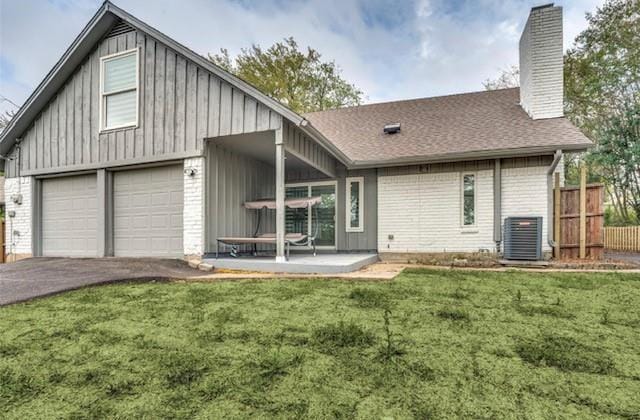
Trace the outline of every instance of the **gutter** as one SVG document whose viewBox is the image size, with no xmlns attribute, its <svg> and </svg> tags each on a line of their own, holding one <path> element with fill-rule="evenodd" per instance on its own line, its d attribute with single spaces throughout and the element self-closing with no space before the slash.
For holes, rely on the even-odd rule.
<svg viewBox="0 0 640 420">
<path fill-rule="evenodd" d="M 554 235 L 553 228 L 554 224 L 553 205 L 553 175 L 559 163 L 563 156 L 563 151 L 559 149 L 554 153 L 554 158 L 552 162 L 547 171 L 547 198 L 548 202 L 547 206 L 548 210 L 547 221 L 548 219 L 547 234 L 547 241 L 551 248 L 555 248 L 556 243 L 553 239 Z"/>
<path fill-rule="evenodd" d="M 442 154 L 438 155 L 412 156 L 384 160 L 358 161 L 353 161 L 349 169 L 359 169 L 388 167 L 451 162 L 457 161 L 489 159 L 519 157 L 533 156 L 545 154 L 551 154 L 559 150 L 570 151 L 584 151 L 595 145 L 592 144 L 571 144 L 567 145 L 541 146 L 485 150 Z"/>
</svg>

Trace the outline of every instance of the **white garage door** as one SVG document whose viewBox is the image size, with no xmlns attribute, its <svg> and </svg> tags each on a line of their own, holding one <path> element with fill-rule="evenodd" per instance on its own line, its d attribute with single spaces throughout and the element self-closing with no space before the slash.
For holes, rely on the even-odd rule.
<svg viewBox="0 0 640 420">
<path fill-rule="evenodd" d="M 114 255 L 121 256 L 181 257 L 183 253 L 183 177 L 181 165 L 176 165 L 125 171 L 114 173 Z"/>
<path fill-rule="evenodd" d="M 93 257 L 97 256 L 97 218 L 96 174 L 66 177 L 46 179 L 42 181 L 42 252 L 44 256 L 54 256 Z"/>
</svg>

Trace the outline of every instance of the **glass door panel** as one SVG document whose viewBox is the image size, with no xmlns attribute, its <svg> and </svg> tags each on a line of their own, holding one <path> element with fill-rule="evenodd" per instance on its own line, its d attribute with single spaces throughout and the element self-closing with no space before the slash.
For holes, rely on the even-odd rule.
<svg viewBox="0 0 640 420">
<path fill-rule="evenodd" d="M 321 196 L 323 201 L 312 210 L 312 216 L 311 229 L 319 231 L 315 242 L 319 246 L 335 246 L 335 231 L 336 203 L 336 196 L 335 185 L 312 185 L 310 189 L 310 196 Z M 311 231 L 312 236 L 315 232 Z"/>
<path fill-rule="evenodd" d="M 297 209 L 293 209 L 286 207 L 285 219 L 286 233 L 295 233 L 308 234 L 308 208 Z M 286 198 L 294 198 L 307 197 L 309 188 L 306 186 L 298 186 L 294 187 L 286 187 L 285 194 Z"/>
</svg>

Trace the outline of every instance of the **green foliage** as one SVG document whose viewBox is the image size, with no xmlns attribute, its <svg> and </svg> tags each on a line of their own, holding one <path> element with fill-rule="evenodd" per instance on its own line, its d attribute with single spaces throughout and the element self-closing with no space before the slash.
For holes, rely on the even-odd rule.
<svg viewBox="0 0 640 420">
<path fill-rule="evenodd" d="M 291 370 L 302 363 L 305 357 L 300 353 L 296 352 L 288 352 L 278 349 L 276 350 L 271 350 L 264 354 L 256 356 L 257 360 L 250 363 L 250 367 L 254 370 L 261 379 L 271 382 L 280 377 L 287 375 Z"/>
<path fill-rule="evenodd" d="M 402 346 L 399 341 L 394 338 L 394 334 L 391 330 L 391 318 L 392 314 L 389 309 L 385 309 L 383 314 L 384 326 L 384 346 L 381 348 L 380 353 L 381 358 L 386 361 L 389 361 L 396 357 L 404 355 L 406 351 Z"/>
<path fill-rule="evenodd" d="M 253 85 L 264 93 L 281 102 L 298 113 L 304 113 L 342 107 L 358 105 L 362 102 L 363 92 L 342 77 L 340 68 L 333 61 L 325 62 L 321 60 L 321 53 L 309 47 L 305 50 L 300 50 L 295 40 L 291 36 L 264 50 L 257 44 L 248 49 L 242 49 L 238 56 L 232 59 L 227 49 L 221 49 L 220 54 L 209 55 L 209 59 L 215 64 Z"/>
<path fill-rule="evenodd" d="M 153 283 L 122 284 L 84 289 L 0 309 L 0 404 L 3 419 L 52 418 L 548 418 L 550 413 L 559 418 L 635 418 L 640 410 L 640 362 L 640 317 L 634 309 L 640 306 L 640 278 L 637 274 L 488 272 L 415 269 L 408 270 L 392 282 L 354 282 L 310 279 L 292 280 Z M 440 307 L 466 313 L 472 322 L 433 315 Z M 556 307 L 573 315 L 568 319 L 531 308 Z M 369 304 L 392 300 L 393 311 Z M 522 302 L 514 301 L 519 289 Z"/>
<path fill-rule="evenodd" d="M 349 298 L 353 300 L 358 306 L 365 308 L 387 308 L 389 305 L 389 299 L 387 295 L 379 291 L 368 288 L 363 288 L 359 287 L 352 290 L 349 294 Z"/>
<path fill-rule="evenodd" d="M 633 226 L 640 225 L 640 219 L 633 209 L 626 209 L 626 215 L 622 216 L 614 207 L 610 206 L 605 206 L 604 213 L 604 226 L 615 226 L 619 227 L 628 226 Z"/>
<path fill-rule="evenodd" d="M 617 205 L 618 213 L 625 221 L 632 222 L 636 215 L 640 213 L 640 93 L 639 91 L 635 102 L 622 105 L 615 115 L 611 116 L 608 121 L 602 123 L 596 130 L 598 142 L 596 148 L 588 156 L 588 160 L 602 175 L 608 179 L 614 201 Z"/>
<path fill-rule="evenodd" d="M 165 373 L 166 385 L 172 387 L 183 385 L 188 385 L 200 379 L 208 368 L 204 365 L 204 361 L 199 359 L 198 357 L 187 352 L 172 352 L 165 355 L 162 359 L 162 366 Z"/>
<path fill-rule="evenodd" d="M 519 343 L 516 347 L 516 351 L 523 360 L 529 363 L 539 366 L 552 366 L 564 371 L 568 371 L 601 374 L 609 374 L 614 372 L 614 365 L 610 357 L 604 352 L 595 347 L 582 344 L 570 337 L 566 337 L 553 335 L 546 335 L 541 337 Z"/>
<path fill-rule="evenodd" d="M 567 51 L 565 58 L 565 92 L 567 100 L 567 115 L 589 135 L 595 137 L 603 123 L 607 123 L 612 116 L 616 115 L 628 104 L 637 103 L 640 86 L 640 0 L 609 0 L 594 13 L 587 13 L 588 27 L 578 35 L 572 48 Z"/>
<path fill-rule="evenodd" d="M 520 313 L 527 316 L 544 315 L 553 317 L 567 319 L 571 319 L 575 316 L 570 312 L 556 304 L 556 306 L 540 305 L 517 305 L 516 310 Z"/>
<path fill-rule="evenodd" d="M 459 309 L 454 309 L 446 308 L 441 310 L 436 313 L 440 318 L 455 321 L 469 321 L 470 317 L 468 313 L 464 311 Z"/>
<path fill-rule="evenodd" d="M 579 185 L 579 165 L 586 164 L 588 168 L 588 182 L 604 182 L 613 206 L 612 215 L 609 219 L 611 225 L 628 225 L 637 223 L 640 212 L 640 0 L 608 0 L 594 12 L 586 15 L 588 27 L 578 35 L 572 47 L 565 54 L 564 67 L 565 114 L 598 146 L 585 154 L 565 156 L 565 178 L 568 185 Z M 497 79 L 487 79 L 482 85 L 488 90 L 518 86 L 518 68 L 513 66 L 501 71 Z"/>
<path fill-rule="evenodd" d="M 586 160 L 592 173 L 606 183 L 618 217 L 629 223 L 633 215 L 628 212 L 630 208 L 636 215 L 640 213 L 640 0 L 608 0 L 604 5 L 586 16 L 589 25 L 576 39 L 574 45 L 565 55 L 565 91 L 567 116 L 589 137 L 597 144 L 596 148 L 588 153 Z"/>
<path fill-rule="evenodd" d="M 315 329 L 313 333 L 313 339 L 319 346 L 329 350 L 352 347 L 369 346 L 373 344 L 375 340 L 375 336 L 371 332 L 364 329 L 360 326 L 352 322 L 347 323 L 341 321 L 336 324 L 329 324 Z"/>
</svg>

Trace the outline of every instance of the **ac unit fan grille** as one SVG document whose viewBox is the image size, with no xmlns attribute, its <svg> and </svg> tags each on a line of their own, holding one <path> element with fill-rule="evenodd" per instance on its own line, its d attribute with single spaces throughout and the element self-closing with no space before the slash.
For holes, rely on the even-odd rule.
<svg viewBox="0 0 640 420">
<path fill-rule="evenodd" d="M 505 245 L 504 250 L 506 259 L 517 260 L 529 260 L 533 261 L 542 259 L 542 217 L 509 217 L 505 219 L 504 227 L 505 239 Z"/>
</svg>

